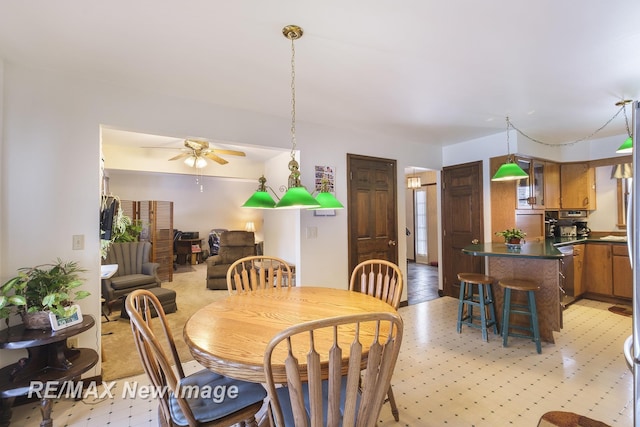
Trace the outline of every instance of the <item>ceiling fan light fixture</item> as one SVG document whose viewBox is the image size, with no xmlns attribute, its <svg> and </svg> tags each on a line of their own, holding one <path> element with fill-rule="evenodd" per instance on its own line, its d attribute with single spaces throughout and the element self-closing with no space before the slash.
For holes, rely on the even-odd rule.
<svg viewBox="0 0 640 427">
<path fill-rule="evenodd" d="M 200 169 L 205 167 L 206 165 L 207 167 L 207 161 L 203 157 L 197 156 L 190 156 L 186 158 L 184 162 L 187 166 L 191 167 L 195 167 L 196 169 Z"/>
</svg>

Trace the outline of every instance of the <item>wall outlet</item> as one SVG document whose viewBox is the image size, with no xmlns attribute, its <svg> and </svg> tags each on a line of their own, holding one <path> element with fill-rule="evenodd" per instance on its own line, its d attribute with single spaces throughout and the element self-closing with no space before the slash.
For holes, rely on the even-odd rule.
<svg viewBox="0 0 640 427">
<path fill-rule="evenodd" d="M 69 337 L 71 338 L 67 338 L 67 347 L 70 348 L 79 348 L 79 339 L 76 337 Z"/>
</svg>

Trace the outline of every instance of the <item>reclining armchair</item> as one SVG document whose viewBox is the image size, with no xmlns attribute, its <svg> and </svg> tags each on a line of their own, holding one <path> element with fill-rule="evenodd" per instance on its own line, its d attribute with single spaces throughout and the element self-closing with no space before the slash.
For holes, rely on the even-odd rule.
<svg viewBox="0 0 640 427">
<path fill-rule="evenodd" d="M 110 246 L 106 257 L 101 264 L 117 264 L 118 268 L 114 275 L 106 279 L 102 279 L 102 297 L 105 298 L 107 306 L 111 309 L 112 305 L 131 292 L 136 289 L 147 289 L 160 287 L 161 281 L 156 273 L 160 264 L 150 262 L 151 242 L 125 242 L 121 243 L 114 243 Z"/>
<path fill-rule="evenodd" d="M 227 271 L 233 262 L 241 258 L 254 255 L 256 251 L 255 246 L 255 239 L 254 232 L 240 231 L 226 231 L 219 234 L 219 245 L 218 254 L 207 258 L 207 270 L 206 285 L 208 289 L 217 290 L 227 290 Z"/>
</svg>

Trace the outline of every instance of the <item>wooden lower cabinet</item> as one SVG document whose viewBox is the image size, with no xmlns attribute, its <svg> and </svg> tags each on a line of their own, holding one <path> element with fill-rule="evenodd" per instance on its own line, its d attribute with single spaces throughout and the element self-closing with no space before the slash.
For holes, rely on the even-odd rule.
<svg viewBox="0 0 640 427">
<path fill-rule="evenodd" d="M 633 298 L 633 284 L 632 271 L 626 245 L 612 245 L 613 286 L 613 295 L 628 298 Z"/>
<path fill-rule="evenodd" d="M 619 297 L 628 298 L 632 298 L 632 275 L 626 245 L 605 243 L 587 243 L 584 248 L 584 261 L 583 282 L 582 284 L 584 291 L 605 296 Z"/>
<path fill-rule="evenodd" d="M 574 278 L 573 282 L 574 292 L 574 296 L 577 297 L 585 292 L 583 284 L 584 258 L 584 245 L 573 245 L 573 258 Z"/>
</svg>

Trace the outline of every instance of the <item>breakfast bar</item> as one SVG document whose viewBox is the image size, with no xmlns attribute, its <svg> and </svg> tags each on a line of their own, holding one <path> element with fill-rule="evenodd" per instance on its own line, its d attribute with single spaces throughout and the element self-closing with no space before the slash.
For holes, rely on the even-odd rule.
<svg viewBox="0 0 640 427">
<path fill-rule="evenodd" d="M 500 279 L 515 278 L 522 278 L 537 281 L 540 287 L 536 294 L 536 298 L 541 340 L 550 343 L 554 343 L 553 331 L 559 331 L 562 327 L 562 317 L 560 280 L 561 266 L 560 260 L 564 257 L 563 253 L 554 246 L 553 242 L 548 241 L 524 243 L 518 248 L 508 248 L 505 243 L 488 243 L 476 244 L 465 247 L 462 251 L 466 255 L 487 257 L 488 270 L 487 274 L 495 278 L 496 282 L 493 288 L 498 322 L 502 325 L 503 293 L 501 287 L 496 284 Z M 510 323 L 525 324 L 527 320 L 512 319 Z"/>
</svg>

